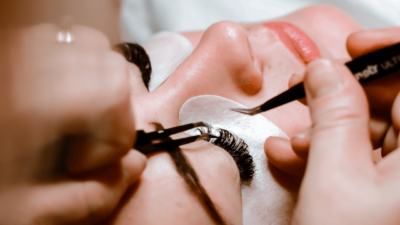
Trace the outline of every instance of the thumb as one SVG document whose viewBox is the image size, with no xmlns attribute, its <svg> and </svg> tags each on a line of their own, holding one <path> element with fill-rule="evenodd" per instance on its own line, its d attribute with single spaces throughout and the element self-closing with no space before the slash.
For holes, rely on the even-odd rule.
<svg viewBox="0 0 400 225">
<path fill-rule="evenodd" d="M 372 150 L 368 127 L 369 116 L 368 111 L 368 107 L 365 95 L 361 87 L 345 66 L 323 59 L 309 63 L 306 70 L 305 85 L 307 100 L 310 109 L 312 124 L 309 158 L 308 167 L 316 167 L 315 170 L 327 169 L 329 171 L 336 171 L 360 168 L 360 165 L 367 165 L 372 162 L 370 153 Z"/>
</svg>

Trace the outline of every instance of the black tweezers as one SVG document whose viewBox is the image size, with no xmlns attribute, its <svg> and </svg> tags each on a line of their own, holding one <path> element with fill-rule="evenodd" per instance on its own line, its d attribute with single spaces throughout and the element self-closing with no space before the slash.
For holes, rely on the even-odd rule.
<svg viewBox="0 0 400 225">
<path fill-rule="evenodd" d="M 216 138 L 216 136 L 206 133 L 195 136 L 188 137 L 174 140 L 168 136 L 178 133 L 198 127 L 205 126 L 207 125 L 202 122 L 192 123 L 170 128 L 158 131 L 150 132 L 151 133 L 146 133 L 142 130 L 137 131 L 137 140 L 133 148 L 147 155 L 161 151 L 175 150 L 178 146 L 209 138 Z"/>
</svg>

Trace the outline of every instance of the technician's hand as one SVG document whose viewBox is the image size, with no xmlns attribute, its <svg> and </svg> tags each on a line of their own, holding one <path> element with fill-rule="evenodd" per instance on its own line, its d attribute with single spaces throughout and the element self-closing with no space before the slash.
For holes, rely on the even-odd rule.
<svg viewBox="0 0 400 225">
<path fill-rule="evenodd" d="M 398 98 L 400 87 L 400 72 L 363 85 L 363 87 L 366 93 L 370 108 L 371 118 L 370 124 L 371 138 L 374 148 L 382 147 L 382 154 L 386 155 L 397 148 L 397 141 L 398 131 L 400 127 L 400 112 L 398 108 L 400 107 L 400 101 L 394 99 Z M 350 36 L 347 42 L 347 49 L 352 58 L 357 58 L 361 56 L 380 49 L 400 42 L 400 27 L 377 30 L 368 30 L 355 33 Z"/>
<path fill-rule="evenodd" d="M 344 65 L 332 64 L 325 60 L 318 60 L 308 65 L 305 80 L 305 84 L 308 105 L 310 109 L 312 124 L 310 131 L 310 146 L 306 172 L 300 189 L 299 198 L 294 215 L 293 224 L 304 224 L 309 225 L 318 224 L 399 224 L 400 197 L 399 193 L 400 187 L 400 151 L 395 151 L 374 165 L 371 155 L 372 147 L 369 130 L 369 111 L 366 97 L 361 87 Z"/>
<path fill-rule="evenodd" d="M 0 123 L 1 162 L 0 185 L 0 222 L 6 224 L 86 224 L 99 221 L 113 211 L 128 187 L 139 178 L 145 166 L 146 158 L 140 153 L 131 149 L 135 136 L 135 129 L 131 109 L 127 62 L 121 55 L 113 51 L 106 37 L 101 33 L 91 28 L 80 26 L 73 26 L 68 37 L 67 31 L 49 24 L 35 26 L 5 34 L 1 38 L 0 68 L 3 74 L 0 83 L 1 102 Z"/>
<path fill-rule="evenodd" d="M 370 126 L 370 136 L 374 149 L 381 147 L 384 156 L 397 147 L 397 137 L 400 126 L 400 99 L 394 103 L 400 89 L 400 78 L 399 74 L 394 74 L 380 79 L 370 83 L 363 85 L 369 103 L 371 116 L 369 124 Z M 277 167 L 286 172 L 299 176 L 303 176 L 306 165 L 309 145 L 309 134 L 310 128 L 307 128 L 293 137 L 290 141 L 286 139 L 274 137 L 267 139 L 265 146 L 265 151 L 270 161 Z M 355 33 L 349 36 L 347 43 L 347 48 L 350 55 L 353 59 L 374 51 L 394 44 L 400 42 L 400 28 L 388 28 L 390 29 L 372 30 L 366 30 Z M 298 77 L 292 80 L 290 85 L 294 85 L 303 79 Z"/>
</svg>

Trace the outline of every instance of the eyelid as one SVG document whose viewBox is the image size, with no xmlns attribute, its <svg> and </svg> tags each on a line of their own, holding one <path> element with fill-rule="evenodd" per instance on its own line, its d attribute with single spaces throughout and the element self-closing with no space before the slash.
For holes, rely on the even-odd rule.
<svg viewBox="0 0 400 225">
<path fill-rule="evenodd" d="M 254 175 L 255 171 L 255 165 L 253 159 L 248 150 L 248 145 L 244 141 L 244 140 L 238 137 L 227 130 L 223 129 L 213 129 L 210 125 L 206 124 L 208 125 L 204 128 L 198 128 L 200 133 L 211 133 L 219 137 L 217 138 L 211 138 L 206 140 L 225 150 L 231 155 L 235 162 L 239 170 L 241 182 L 251 181 Z M 219 133 L 219 135 L 215 133 Z"/>
</svg>

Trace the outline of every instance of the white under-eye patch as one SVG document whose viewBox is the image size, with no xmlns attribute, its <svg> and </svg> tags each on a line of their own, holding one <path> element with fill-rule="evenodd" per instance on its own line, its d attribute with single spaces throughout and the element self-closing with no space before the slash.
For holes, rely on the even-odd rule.
<svg viewBox="0 0 400 225">
<path fill-rule="evenodd" d="M 143 44 L 143 46 L 149 56 L 152 67 L 152 71 L 151 78 L 149 84 L 149 90 L 150 92 L 157 88 L 160 84 L 164 82 L 180 63 L 184 61 L 193 51 L 193 47 L 189 40 L 185 37 L 177 33 L 169 32 L 160 32 L 154 36 L 150 42 Z"/>
<path fill-rule="evenodd" d="M 255 174 L 253 179 L 249 185 L 242 185 L 243 216 L 244 220 L 244 224 L 250 224 L 254 225 L 261 224 L 289 224 L 293 211 L 296 196 L 281 187 L 273 177 L 267 164 L 267 159 L 265 155 L 263 146 L 266 139 L 270 136 L 284 137 L 288 138 L 284 132 L 268 119 L 261 115 L 250 116 L 231 111 L 230 108 L 241 108 L 245 106 L 231 100 L 222 97 L 209 95 L 204 95 L 191 98 L 183 104 L 180 110 L 179 117 L 181 124 L 197 122 L 202 121 L 211 125 L 215 128 L 222 128 L 228 130 L 244 140 L 249 145 L 249 151 L 253 158 L 255 165 Z M 196 134 L 193 130 L 191 134 Z"/>
</svg>

